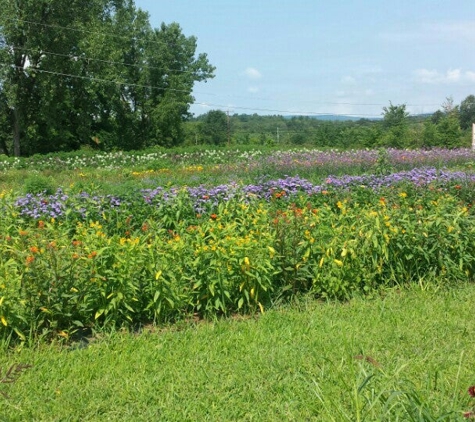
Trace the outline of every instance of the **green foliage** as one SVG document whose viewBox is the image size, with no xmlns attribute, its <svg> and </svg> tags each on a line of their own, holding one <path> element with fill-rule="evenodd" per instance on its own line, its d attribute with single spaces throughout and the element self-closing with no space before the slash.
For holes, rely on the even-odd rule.
<svg viewBox="0 0 475 422">
<path fill-rule="evenodd" d="M 83 145 L 99 146 L 103 149 L 138 149 L 155 144 L 169 146 L 182 142 L 182 122 L 188 115 L 188 109 L 193 100 L 191 93 L 195 82 L 205 80 L 213 76 L 214 68 L 209 64 L 205 54 L 196 54 L 196 38 L 184 36 L 178 24 L 163 25 L 158 29 L 151 28 L 148 15 L 134 6 L 134 1 L 90 0 L 86 4 L 82 1 L 21 1 L 5 0 L 0 18 L 1 55 L 0 84 L 0 152 L 7 150 L 16 156 L 78 149 Z M 10 127 L 10 136 L 6 138 L 4 132 L 5 126 Z"/>
<path fill-rule="evenodd" d="M 441 139 L 441 135 L 438 130 L 438 126 L 430 120 L 426 120 L 424 123 L 424 126 L 422 134 L 422 141 L 423 147 L 427 147 L 429 148 L 439 146 L 442 144 Z"/>
<path fill-rule="evenodd" d="M 13 336 L 22 339 L 69 337 L 84 330 L 128 326 L 145 323 L 175 320 L 194 313 L 205 316 L 226 315 L 237 312 L 262 311 L 274 302 L 309 291 L 317 297 L 347 299 L 359 292 L 369 293 L 379 288 L 409 282 L 427 285 L 437 280 L 465 281 L 473 279 L 475 268 L 473 240 L 475 226 L 466 201 L 471 201 L 473 186 L 457 186 L 442 196 L 436 185 L 424 190 L 406 185 L 375 194 L 364 188 L 354 190 L 351 194 L 323 192 L 317 196 L 301 195 L 290 202 L 285 199 L 285 192 L 275 192 L 272 202 L 254 201 L 244 205 L 239 197 L 232 198 L 197 216 L 186 190 L 178 190 L 173 200 L 165 203 L 155 196 L 156 206 L 145 204 L 133 193 L 125 199 L 126 212 L 113 209 L 101 212 L 94 208 L 87 210 L 82 220 L 68 212 L 60 221 L 29 221 L 18 219 L 8 195 L 4 195 L 0 245 L 0 318 L 0 335 L 5 339 Z M 69 205 L 73 209 L 88 206 L 86 202 Z"/>
<path fill-rule="evenodd" d="M 201 130 L 201 134 L 206 143 L 217 145 L 222 145 L 227 142 L 228 134 L 228 120 L 227 115 L 223 111 L 217 110 L 210 110 L 204 117 L 202 121 Z"/>
<path fill-rule="evenodd" d="M 24 184 L 24 189 L 25 193 L 30 193 L 34 194 L 43 193 L 50 195 L 54 193 L 55 189 L 54 183 L 51 177 L 46 177 L 40 174 L 33 174 L 25 179 Z"/>
<path fill-rule="evenodd" d="M 403 148 L 407 146 L 408 126 L 408 118 L 409 114 L 406 110 L 406 104 L 398 105 L 394 105 L 390 102 L 389 107 L 383 107 L 383 128 L 386 130 L 381 141 L 381 145 L 396 148 Z"/>
<path fill-rule="evenodd" d="M 462 130 L 470 129 L 475 122 L 475 95 L 469 95 L 462 101 L 460 105 L 459 112 L 460 126 Z"/>
<path fill-rule="evenodd" d="M 460 147 L 461 133 L 459 121 L 457 113 L 449 113 L 442 118 L 437 125 L 437 132 L 443 146 L 449 148 L 453 148 Z"/>
</svg>

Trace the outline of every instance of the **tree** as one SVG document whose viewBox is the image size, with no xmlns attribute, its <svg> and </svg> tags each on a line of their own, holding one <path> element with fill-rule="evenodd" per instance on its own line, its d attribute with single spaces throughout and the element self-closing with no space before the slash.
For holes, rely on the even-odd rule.
<svg viewBox="0 0 475 422">
<path fill-rule="evenodd" d="M 424 122 L 422 134 L 422 146 L 430 148 L 442 145 L 441 144 L 441 136 L 438 129 L 438 125 L 434 123 L 429 119 Z"/>
<path fill-rule="evenodd" d="M 443 146 L 449 148 L 453 148 L 461 146 L 460 143 L 462 134 L 457 113 L 449 113 L 443 117 L 437 125 L 437 129 L 438 135 Z"/>
<path fill-rule="evenodd" d="M 228 119 L 226 113 L 220 110 L 211 110 L 204 116 L 203 123 L 201 129 L 203 138 L 204 138 L 206 143 L 210 143 L 216 145 L 221 145 L 225 143 L 227 139 L 228 135 Z"/>
<path fill-rule="evenodd" d="M 55 149 L 58 142 L 73 143 L 71 129 L 76 126 L 79 114 L 70 111 L 78 98 L 74 96 L 84 82 L 78 78 L 59 77 L 55 73 L 74 74 L 78 71 L 79 63 L 70 59 L 83 35 L 81 31 L 102 8 L 101 0 L 71 0 L 67 2 L 48 0 L 4 0 L 0 19 L 1 55 L 0 86 L 6 99 L 12 131 L 12 145 L 14 155 L 19 156 L 23 149 L 27 152 L 36 152 L 45 149 Z M 63 27 L 69 27 L 74 30 L 65 31 Z"/>
<path fill-rule="evenodd" d="M 431 122 L 435 124 L 438 124 L 443 117 L 444 117 L 444 113 L 440 110 L 438 110 L 432 114 L 431 118 Z"/>
<path fill-rule="evenodd" d="M 409 114 L 406 110 L 406 104 L 398 105 L 394 105 L 390 102 L 389 107 L 383 107 L 383 128 L 386 132 L 383 136 L 383 145 L 395 148 L 401 148 L 407 145 L 408 127 L 408 118 Z"/>
<path fill-rule="evenodd" d="M 442 105 L 443 115 L 437 124 L 437 131 L 442 145 L 449 148 L 454 148 L 460 146 L 461 134 L 459 116 L 459 110 L 458 106 L 454 105 L 454 101 L 452 97 L 447 97 L 445 101 Z"/>
<path fill-rule="evenodd" d="M 15 155 L 74 149 L 94 139 L 106 148 L 138 148 L 152 144 L 173 145 L 182 140 L 182 124 L 194 99 L 191 94 L 194 83 L 213 77 L 214 67 L 209 64 L 205 54 L 196 55 L 196 38 L 184 36 L 178 24 L 162 25 L 159 30 L 150 27 L 148 14 L 135 7 L 133 0 L 3 0 L 0 18 L 0 93 L 5 100 L 6 107 L 0 106 L 0 123 L 4 117 L 10 124 L 13 141 L 6 145 Z"/>
<path fill-rule="evenodd" d="M 465 130 L 471 128 L 473 123 L 475 123 L 475 95 L 468 95 L 461 103 L 459 109 L 459 113 L 460 125 L 461 129 Z"/>
</svg>

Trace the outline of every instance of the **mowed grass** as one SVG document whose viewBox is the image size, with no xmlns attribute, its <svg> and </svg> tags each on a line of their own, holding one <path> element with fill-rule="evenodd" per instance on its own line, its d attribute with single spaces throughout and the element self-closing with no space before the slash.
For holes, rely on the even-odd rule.
<svg viewBox="0 0 475 422">
<path fill-rule="evenodd" d="M 471 404 L 466 389 L 475 382 L 475 368 L 473 308 L 475 301 L 475 284 L 459 286 L 402 289 L 387 291 L 372 298 L 357 298 L 345 303 L 302 300 L 293 305 L 275 309 L 254 317 L 183 323 L 160 329 L 156 327 L 136 333 L 118 333 L 99 336 L 71 346 L 46 345 L 1 353 L 0 366 L 3 371 L 13 363 L 33 364 L 13 384 L 0 384 L 0 390 L 8 394 L 9 398 L 0 397 L 0 420 L 15 421 L 255 421 L 434 420 L 447 413 L 451 415 L 438 420 L 463 420 L 462 411 L 469 410 Z"/>
</svg>

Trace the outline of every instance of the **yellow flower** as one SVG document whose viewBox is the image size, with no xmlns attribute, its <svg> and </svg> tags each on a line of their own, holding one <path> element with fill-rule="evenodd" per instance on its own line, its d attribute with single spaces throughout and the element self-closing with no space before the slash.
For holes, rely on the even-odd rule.
<svg viewBox="0 0 475 422">
<path fill-rule="evenodd" d="M 402 198 L 406 198 L 407 197 L 407 193 L 403 192 L 402 192 L 398 195 Z"/>
</svg>

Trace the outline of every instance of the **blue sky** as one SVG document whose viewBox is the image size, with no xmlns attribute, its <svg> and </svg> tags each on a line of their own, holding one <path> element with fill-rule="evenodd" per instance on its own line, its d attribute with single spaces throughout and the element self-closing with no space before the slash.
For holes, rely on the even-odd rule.
<svg viewBox="0 0 475 422">
<path fill-rule="evenodd" d="M 211 109 L 250 114 L 310 114 L 327 113 L 366 116 L 381 116 L 382 108 L 390 104 L 406 104 L 409 111 L 414 114 L 432 112 L 438 109 L 447 97 L 452 97 L 457 105 L 469 94 L 475 94 L 475 0 L 392 0 L 334 0 L 330 1 L 306 0 L 253 0 L 236 1 L 220 0 L 135 0 L 136 6 L 149 12 L 152 26 L 157 27 L 162 23 L 178 22 L 185 35 L 197 36 L 199 53 L 207 53 L 210 63 L 216 66 L 215 78 L 195 85 L 194 96 L 197 103 L 190 108 L 194 114 L 203 114 Z"/>
</svg>

